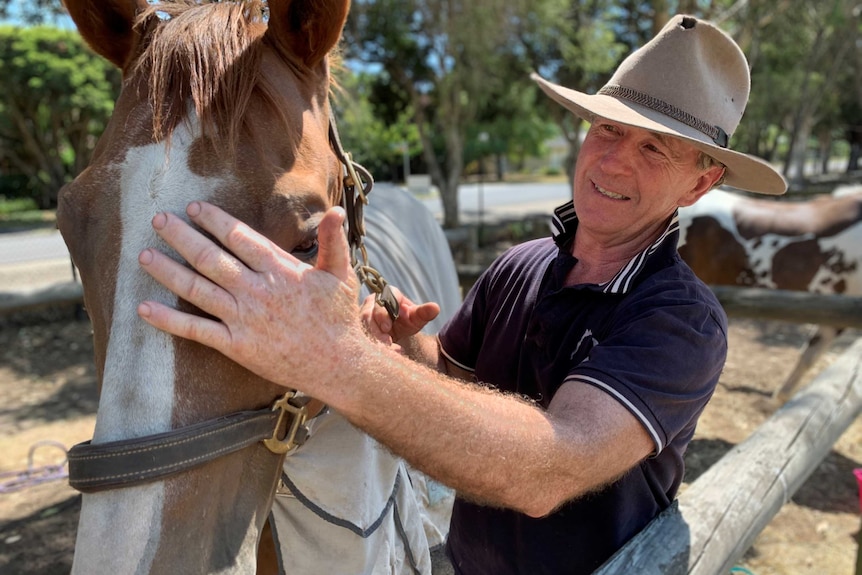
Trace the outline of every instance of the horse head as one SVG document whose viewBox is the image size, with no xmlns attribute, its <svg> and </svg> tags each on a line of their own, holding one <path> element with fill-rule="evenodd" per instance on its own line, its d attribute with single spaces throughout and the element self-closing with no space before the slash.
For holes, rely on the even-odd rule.
<svg viewBox="0 0 862 575">
<path fill-rule="evenodd" d="M 250 410 L 267 410 L 283 391 L 268 382 L 251 383 L 257 377 L 210 349 L 160 333 L 137 318 L 136 305 L 146 298 L 191 310 L 140 270 L 136 259 L 142 248 L 161 245 L 150 224 L 153 215 L 167 210 L 182 215 L 189 200 L 211 201 L 259 230 L 285 250 L 309 261 L 316 255 L 316 225 L 327 208 L 340 201 L 343 190 L 342 167 L 330 143 L 329 54 L 340 38 L 350 0 L 270 0 L 265 4 L 257 2 L 201 4 L 193 1 L 150 4 L 145 0 L 63 0 L 84 39 L 96 52 L 123 70 L 123 84 L 110 123 L 99 140 L 90 165 L 59 193 L 58 224 L 82 279 L 86 307 L 92 321 L 101 396 L 92 447 L 134 441 Z M 179 473 L 84 493 L 73 573 L 177 573 L 254 572 L 258 540 L 271 504 L 283 457 L 257 442 Z"/>
</svg>

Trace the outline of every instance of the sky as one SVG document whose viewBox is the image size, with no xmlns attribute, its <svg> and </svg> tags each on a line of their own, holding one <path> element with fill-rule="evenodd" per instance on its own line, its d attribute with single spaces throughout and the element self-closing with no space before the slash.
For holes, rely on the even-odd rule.
<svg viewBox="0 0 862 575">
<path fill-rule="evenodd" d="M 27 24 L 21 19 L 22 7 L 25 3 L 24 0 L 13 0 L 9 2 L 8 18 L 0 18 L 0 24 L 8 24 L 20 26 Z M 54 17 L 47 19 L 45 23 L 51 25 L 63 28 L 74 28 L 74 24 L 69 16 L 65 15 L 58 17 Z"/>
</svg>

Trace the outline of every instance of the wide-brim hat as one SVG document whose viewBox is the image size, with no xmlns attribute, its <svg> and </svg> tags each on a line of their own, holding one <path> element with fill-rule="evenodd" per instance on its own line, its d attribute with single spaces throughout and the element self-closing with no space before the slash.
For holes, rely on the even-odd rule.
<svg viewBox="0 0 862 575">
<path fill-rule="evenodd" d="M 530 75 L 550 97 L 580 117 L 591 122 L 597 117 L 680 138 L 726 166 L 725 184 L 747 191 L 776 195 L 784 193 L 788 187 L 785 180 L 771 165 L 759 158 L 728 149 L 729 140 L 741 120 L 749 96 L 750 77 L 747 59 L 732 38 L 711 23 L 689 16 L 678 15 L 672 18 L 654 38 L 626 58 L 605 86 L 594 96 L 549 82 L 535 73 Z"/>
</svg>

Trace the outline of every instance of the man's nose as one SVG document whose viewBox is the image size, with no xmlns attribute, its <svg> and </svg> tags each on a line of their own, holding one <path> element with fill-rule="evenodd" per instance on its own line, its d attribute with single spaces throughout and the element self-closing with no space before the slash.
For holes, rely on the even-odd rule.
<svg viewBox="0 0 862 575">
<path fill-rule="evenodd" d="M 601 167 L 606 173 L 621 174 L 631 173 L 632 165 L 635 151 L 635 147 L 629 138 L 621 138 L 616 141 L 608 145 L 601 157 Z"/>
</svg>

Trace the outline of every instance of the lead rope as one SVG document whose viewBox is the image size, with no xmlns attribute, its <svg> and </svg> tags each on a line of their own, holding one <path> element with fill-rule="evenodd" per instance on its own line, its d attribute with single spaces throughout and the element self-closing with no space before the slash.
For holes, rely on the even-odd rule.
<svg viewBox="0 0 862 575">
<path fill-rule="evenodd" d="M 64 444 L 50 440 L 42 440 L 31 445 L 28 454 L 27 470 L 0 472 L 0 495 L 15 492 L 47 482 L 68 478 L 68 472 L 64 469 L 67 462 L 67 453 Z M 55 447 L 63 453 L 63 459 L 58 463 L 36 466 L 34 462 L 36 450 L 41 447 Z"/>
<path fill-rule="evenodd" d="M 344 151 L 342 147 L 334 118 L 330 122 L 329 136 L 332 147 L 344 168 L 342 203 L 346 213 L 346 231 L 352 266 L 358 278 L 375 296 L 375 302 L 386 310 L 393 322 L 399 317 L 399 305 L 390 286 L 380 272 L 370 265 L 364 241 L 365 232 L 363 211 L 368 202 L 368 197 L 373 187 L 373 178 L 368 170 L 352 160 L 351 154 Z"/>
</svg>

